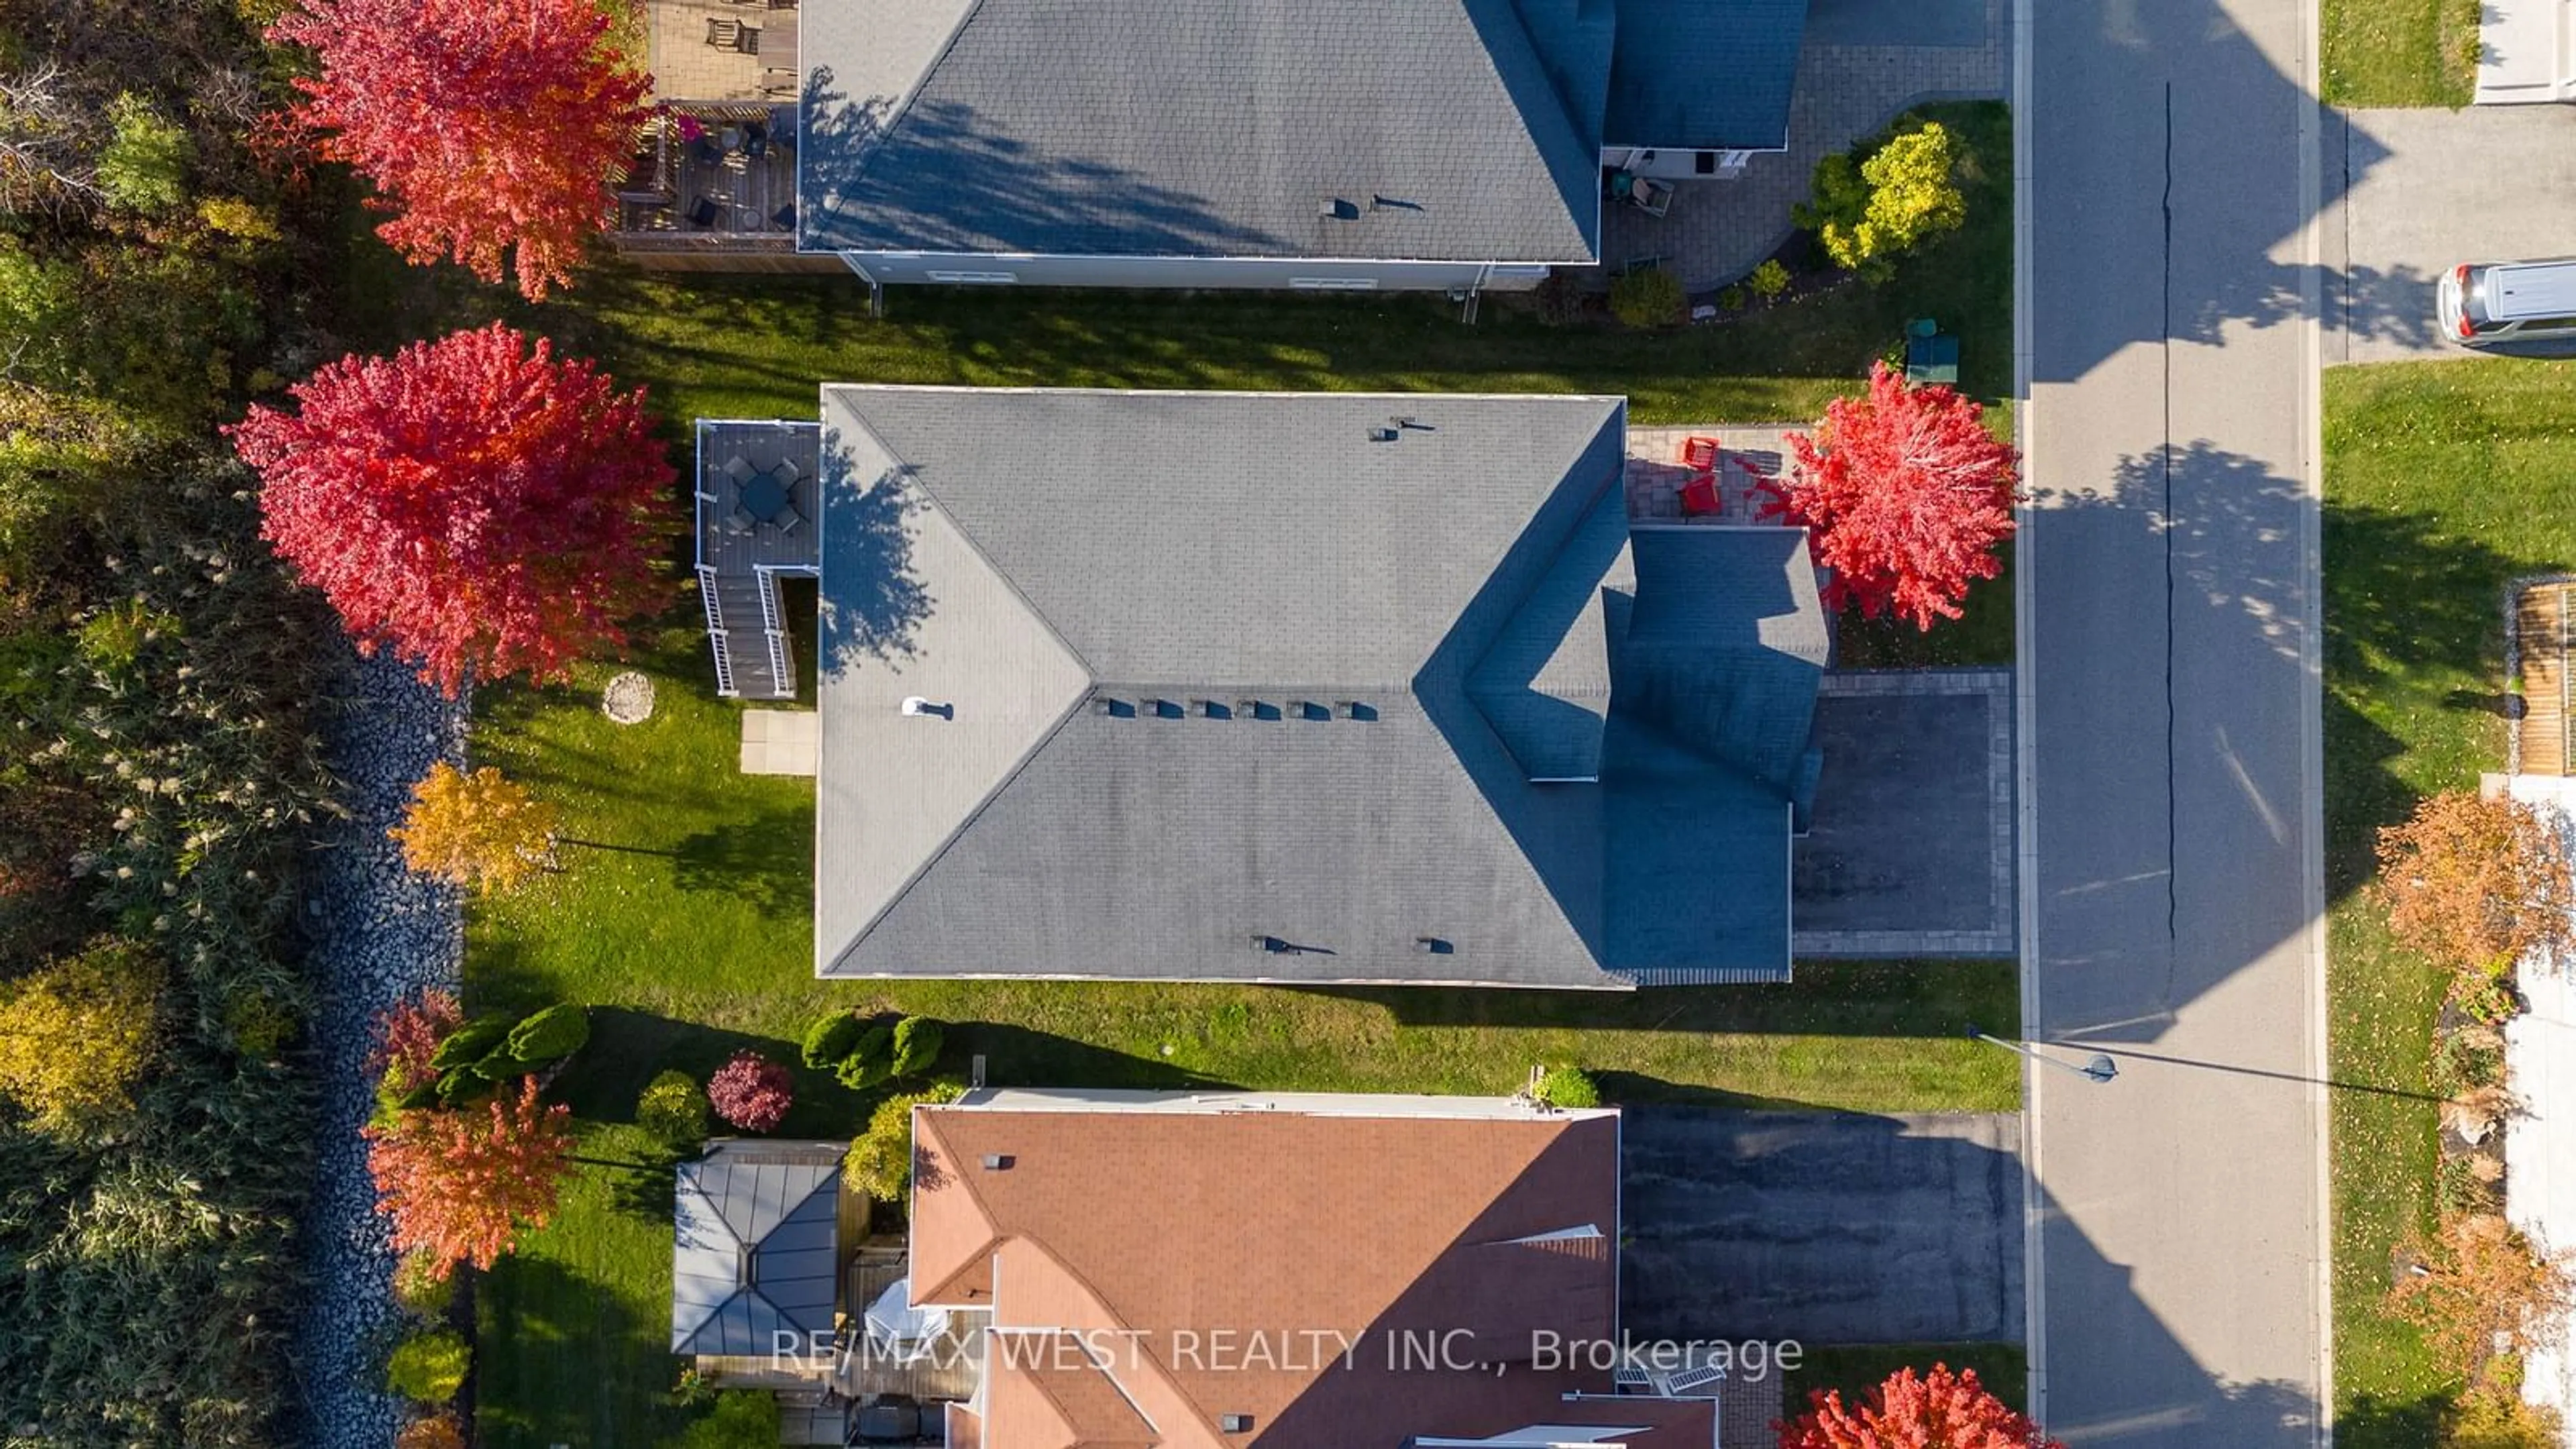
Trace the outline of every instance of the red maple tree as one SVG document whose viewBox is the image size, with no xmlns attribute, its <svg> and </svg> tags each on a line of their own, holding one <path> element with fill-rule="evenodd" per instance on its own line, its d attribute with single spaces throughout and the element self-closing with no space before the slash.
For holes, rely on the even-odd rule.
<svg viewBox="0 0 2576 1449">
<path fill-rule="evenodd" d="M 368 1060 L 369 1071 L 398 1096 L 435 1078 L 436 1072 L 430 1061 L 440 1041 L 463 1022 L 463 1013 L 455 995 L 439 988 L 430 988 L 379 1015 L 377 1023 L 379 1041 Z"/>
<path fill-rule="evenodd" d="M 1856 602 L 1868 618 L 1890 610 L 1929 631 L 1935 618 L 1957 618 L 1970 583 L 2000 573 L 1995 547 L 2012 535 L 2019 453 L 1985 431 L 1980 405 L 1945 386 L 1912 387 L 1880 362 L 1861 397 L 1835 399 L 1813 435 L 1790 435 L 1796 465 L 1788 481 L 1761 484 L 1772 496 L 1762 512 L 1812 529 L 1816 563 L 1833 570 L 1824 601 L 1830 609 Z"/>
<path fill-rule="evenodd" d="M 729 1124 L 747 1131 L 766 1132 L 776 1127 L 793 1104 L 793 1076 L 786 1067 L 748 1049 L 738 1052 L 709 1079 L 706 1091 L 714 1112 Z"/>
<path fill-rule="evenodd" d="M 1846 1406 L 1838 1390 L 1810 1394 L 1811 1410 L 1794 1421 L 1777 1424 L 1780 1449 L 2064 1449 L 2027 1418 L 2008 1407 L 1983 1387 L 1973 1369 L 1954 1371 L 1938 1363 L 1927 1377 L 1905 1367 L 1868 1393 L 1865 1403 Z"/>
<path fill-rule="evenodd" d="M 319 74 L 293 82 L 305 97 L 292 108 L 291 120 L 317 136 L 322 156 L 350 164 L 374 184 L 393 216 L 379 233 L 414 263 L 452 257 L 489 283 L 502 279 L 505 252 L 512 250 L 518 288 L 532 299 L 569 280 L 587 239 L 607 228 L 613 216 L 613 187 L 633 157 L 652 83 L 608 43 L 610 7 L 580 0 L 298 0 L 268 29 L 269 40 L 311 48 Z"/>
<path fill-rule="evenodd" d="M 651 603 L 652 566 L 662 526 L 654 514 L 676 475 L 649 427 L 641 390 L 623 394 L 587 361 L 554 361 L 550 347 L 497 324 L 408 347 L 392 358 L 343 357 L 290 390 L 302 406 L 296 415 L 257 405 L 229 432 L 241 456 L 262 475 L 263 533 L 303 580 L 325 592 L 363 651 L 386 645 L 453 696 L 467 674 L 558 676 L 586 649 L 623 642 L 618 623 Z"/>
<path fill-rule="evenodd" d="M 366 1126 L 370 1170 L 379 1191 L 379 1210 L 391 1218 L 396 1250 L 415 1254 L 441 1280 L 461 1261 L 486 1269 L 515 1246 L 521 1226 L 542 1227 L 552 1215 L 573 1143 L 566 1106 L 541 1104 L 535 1079 L 525 1078 L 515 1098 L 505 1093 L 488 1102 L 457 1110 L 426 1109 L 400 1113 L 390 1124 Z"/>
</svg>

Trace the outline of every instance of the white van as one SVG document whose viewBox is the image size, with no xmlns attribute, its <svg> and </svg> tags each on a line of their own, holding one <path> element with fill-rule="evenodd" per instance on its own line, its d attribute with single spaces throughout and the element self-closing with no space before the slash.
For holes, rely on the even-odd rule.
<svg viewBox="0 0 2576 1449">
<path fill-rule="evenodd" d="M 2475 348 L 2507 343 L 2576 339 L 2576 258 L 2457 266 L 2439 280 L 2436 312 L 2445 336 L 2459 345 Z"/>
</svg>

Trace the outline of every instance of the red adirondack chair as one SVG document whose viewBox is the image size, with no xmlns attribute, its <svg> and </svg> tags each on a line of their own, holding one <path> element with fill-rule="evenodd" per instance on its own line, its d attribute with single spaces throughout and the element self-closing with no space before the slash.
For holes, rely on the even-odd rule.
<svg viewBox="0 0 2576 1449">
<path fill-rule="evenodd" d="M 1701 436 L 1690 436 L 1684 441 L 1681 452 L 1680 464 L 1695 471 L 1711 471 L 1718 465 L 1721 442 L 1716 438 Z"/>
</svg>

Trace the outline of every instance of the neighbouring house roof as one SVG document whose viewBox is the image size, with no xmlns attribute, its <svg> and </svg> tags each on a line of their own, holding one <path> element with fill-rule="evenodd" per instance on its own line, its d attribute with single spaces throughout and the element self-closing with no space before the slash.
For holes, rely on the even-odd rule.
<svg viewBox="0 0 2576 1449">
<path fill-rule="evenodd" d="M 1221 1445 L 1399 1444 L 1413 1435 L 1481 1437 L 1532 1424 L 1701 1425 L 1695 1442 L 1708 1443 L 1709 1402 L 1567 1403 L 1567 1392 L 1608 1393 L 1606 1369 L 1534 1362 L 1538 1333 L 1604 1340 L 1615 1332 L 1619 1182 L 1618 1117 L 1611 1111 L 1542 1114 L 1483 1099 L 1306 1098 L 1006 1092 L 917 1109 L 911 1249 L 915 1301 L 990 1309 L 981 1443 L 991 1449 L 1073 1444 L 1208 1449 Z M 1388 1356 L 1463 1329 L 1450 1351 L 1477 1366 L 1450 1370 Z M 1249 1433 L 1223 1432 L 1227 1414 L 1249 1415 Z"/>
<path fill-rule="evenodd" d="M 1618 20 L 1602 134 L 1606 145 L 1680 149 L 1774 149 L 1784 146 L 1809 0 L 1617 0 Z"/>
<path fill-rule="evenodd" d="M 1617 398 L 1128 393 L 891 387 L 826 388 L 816 916 L 817 966 L 824 975 L 1042 975 L 1615 987 L 1641 982 L 1782 979 L 1787 974 L 1789 812 L 1813 779 L 1807 739 L 1826 634 L 1801 530 L 1628 527 L 1621 502 L 1625 405 Z"/>
<path fill-rule="evenodd" d="M 776 1332 L 829 1334 L 835 1323 L 842 1143 L 725 1141 L 676 1169 L 672 1352 L 695 1355 L 760 1356 L 774 1352 Z"/>
<path fill-rule="evenodd" d="M 799 246 L 814 250 L 1588 262 L 1597 255 L 1599 115 L 1574 116 L 1510 0 L 1087 0 L 817 0 L 803 12 Z"/>
</svg>

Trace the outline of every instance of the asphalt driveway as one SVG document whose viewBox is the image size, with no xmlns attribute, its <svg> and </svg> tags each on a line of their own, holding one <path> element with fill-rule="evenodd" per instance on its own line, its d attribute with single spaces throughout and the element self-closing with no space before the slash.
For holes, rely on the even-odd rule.
<svg viewBox="0 0 2576 1449">
<path fill-rule="evenodd" d="M 2362 110 L 2346 113 L 2340 154 L 2349 180 L 2340 227 L 2327 233 L 2329 265 L 2338 242 L 2347 253 L 2340 289 L 2328 278 L 2326 361 L 2367 362 L 2473 355 L 2442 340 L 2434 316 L 2434 287 L 2441 273 L 2458 263 L 2576 255 L 2576 109 L 2553 104 L 2444 110 Z M 2337 159 L 2336 131 L 2327 131 L 2329 166 Z"/>
<path fill-rule="evenodd" d="M 1622 1322 L 1638 1338 L 1796 1340 L 1815 1345 L 1941 1341 L 2017 1341 L 2023 1336 L 2020 1119 L 2004 1113 L 1906 1116 L 1645 1107 L 1630 1109 L 1624 1119 Z"/>
</svg>

